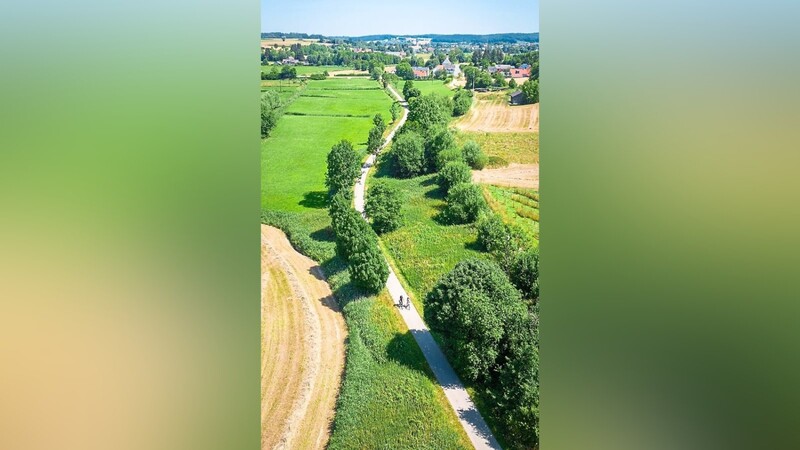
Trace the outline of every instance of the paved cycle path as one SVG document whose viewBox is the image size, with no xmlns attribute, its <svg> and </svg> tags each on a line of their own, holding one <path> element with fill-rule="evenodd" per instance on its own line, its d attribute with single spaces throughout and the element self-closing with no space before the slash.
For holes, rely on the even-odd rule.
<svg viewBox="0 0 800 450">
<path fill-rule="evenodd" d="M 437 380 L 444 390 L 445 395 L 474 447 L 480 450 L 488 449 L 497 450 L 501 448 L 491 431 L 472 401 L 462 383 L 451 366 L 412 302 L 409 309 L 399 308 L 402 317 L 423 353 Z M 356 210 L 364 214 L 364 204 L 365 184 L 369 170 L 375 164 L 376 156 L 371 154 L 362 167 L 360 177 L 355 187 L 354 196 Z M 393 269 L 389 266 L 389 276 L 387 282 L 387 287 L 392 299 L 409 298 L 409 295 L 402 286 Z M 382 151 L 391 140 L 397 130 L 405 123 L 408 113 L 405 102 L 392 86 L 388 88 L 403 106 L 403 115 L 393 130 L 389 134 L 385 143 L 379 148 L 378 152 Z"/>
</svg>

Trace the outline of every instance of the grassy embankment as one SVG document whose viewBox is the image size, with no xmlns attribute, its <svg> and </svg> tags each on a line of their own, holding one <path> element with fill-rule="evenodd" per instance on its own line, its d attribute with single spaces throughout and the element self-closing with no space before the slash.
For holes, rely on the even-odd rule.
<svg viewBox="0 0 800 450">
<path fill-rule="evenodd" d="M 284 115 L 271 135 L 262 142 L 262 221 L 285 231 L 295 248 L 320 263 L 343 311 L 349 332 L 344 378 L 339 397 L 329 449 L 380 448 L 451 449 L 471 449 L 467 438 L 429 369 L 419 348 L 396 311 L 386 291 L 377 296 L 367 296 L 351 285 L 345 263 L 335 255 L 335 244 L 325 206 L 324 178 L 327 153 L 332 145 L 342 139 L 350 139 L 363 152 L 372 116 L 380 111 L 388 121 L 391 101 L 372 81 L 331 79 L 309 83 L 302 96 L 288 109 L 314 115 Z M 335 117 L 323 115 L 343 110 L 330 104 L 337 101 L 351 104 L 348 114 L 367 117 Z M 367 115 L 356 100 L 364 95 L 362 104 L 371 104 L 374 109 Z M 333 94 L 334 98 L 314 96 L 307 94 Z M 379 101 L 371 88 L 384 97 Z"/>
</svg>

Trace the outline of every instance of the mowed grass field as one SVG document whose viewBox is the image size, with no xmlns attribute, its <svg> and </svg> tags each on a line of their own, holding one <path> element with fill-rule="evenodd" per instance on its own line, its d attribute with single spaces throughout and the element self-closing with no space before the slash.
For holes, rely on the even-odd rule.
<svg viewBox="0 0 800 450">
<path fill-rule="evenodd" d="M 307 210 L 300 213 L 267 212 L 262 215 L 262 222 L 273 225 L 286 231 L 294 247 L 320 262 L 345 318 L 348 330 L 348 338 L 344 377 L 340 390 L 333 427 L 328 449 L 447 449 L 462 450 L 472 449 L 467 437 L 432 374 L 418 346 L 399 315 L 385 289 L 379 296 L 365 296 L 350 283 L 349 274 L 343 261 L 336 256 L 334 238 L 330 229 L 330 220 L 325 210 Z"/>
<path fill-rule="evenodd" d="M 440 80 L 413 80 L 413 85 L 419 89 L 423 95 L 434 93 L 445 96 L 452 97 L 455 92 Z M 405 80 L 399 80 L 393 85 L 402 96 L 403 88 L 406 82 Z"/>
<path fill-rule="evenodd" d="M 433 287 L 439 278 L 454 268 L 457 263 L 468 258 L 488 258 L 488 255 L 481 251 L 476 243 L 477 233 L 472 225 L 444 225 L 439 222 L 439 215 L 445 206 L 444 195 L 435 182 L 436 173 L 410 179 L 397 179 L 383 175 L 383 169 L 379 169 L 375 177 L 397 187 L 404 197 L 401 212 L 404 224 L 394 231 L 381 235 L 381 240 L 412 292 L 413 300 L 420 313 L 424 313 L 424 297 Z"/>
<path fill-rule="evenodd" d="M 295 94 L 297 90 L 302 88 L 303 84 L 298 81 L 294 82 L 288 81 L 284 81 L 281 83 L 276 80 L 261 80 L 261 92 L 270 91 L 277 92 L 282 102 L 286 102 Z"/>
<path fill-rule="evenodd" d="M 381 113 L 387 121 L 390 117 L 389 111 L 392 101 L 378 86 L 375 81 L 356 79 L 328 79 L 309 82 L 298 98 L 288 106 L 286 112 L 272 131 L 270 137 L 262 141 L 262 208 L 286 211 L 295 211 L 324 208 L 326 196 L 325 178 L 327 154 L 332 146 L 343 139 L 351 141 L 356 149 L 364 153 L 369 130 L 373 127 L 372 118 L 376 113 Z"/>
<path fill-rule="evenodd" d="M 457 144 L 461 146 L 470 139 L 479 143 L 483 151 L 489 158 L 488 168 L 503 167 L 510 163 L 529 164 L 539 164 L 539 133 L 498 133 L 457 131 L 455 135 Z"/>
</svg>

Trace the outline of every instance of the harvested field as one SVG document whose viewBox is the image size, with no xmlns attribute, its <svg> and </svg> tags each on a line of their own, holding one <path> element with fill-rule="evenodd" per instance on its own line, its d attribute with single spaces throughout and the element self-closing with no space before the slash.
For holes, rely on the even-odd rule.
<svg viewBox="0 0 800 450">
<path fill-rule="evenodd" d="M 457 128 L 466 131 L 489 132 L 539 132 L 539 104 L 509 106 L 507 92 L 490 92 L 488 93 L 475 93 L 472 107 L 466 115 L 453 123 Z"/>
<path fill-rule="evenodd" d="M 332 44 L 326 43 L 319 44 L 319 39 L 298 39 L 288 38 L 284 39 L 280 38 L 269 38 L 267 39 L 261 39 L 261 48 L 273 47 L 276 45 L 279 47 L 289 47 L 295 44 L 299 44 L 303 46 L 313 44 L 317 44 L 329 46 Z"/>
<path fill-rule="evenodd" d="M 539 164 L 511 164 L 507 167 L 494 169 L 486 169 L 478 171 L 472 171 L 473 182 L 498 186 L 514 187 L 534 189 L 538 190 L 539 186 Z"/>
<path fill-rule="evenodd" d="M 262 298 L 262 449 L 287 449 L 294 448 L 323 449 L 327 444 L 344 365 L 345 323 L 319 265 L 294 250 L 282 231 L 262 224 L 261 231 Z"/>
</svg>

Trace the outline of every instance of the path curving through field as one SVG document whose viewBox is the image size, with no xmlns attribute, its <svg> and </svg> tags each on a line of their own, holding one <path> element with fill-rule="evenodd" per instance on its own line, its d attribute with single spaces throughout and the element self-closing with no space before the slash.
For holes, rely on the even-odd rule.
<svg viewBox="0 0 800 450">
<path fill-rule="evenodd" d="M 475 449 L 482 450 L 500 450 L 500 446 L 490 429 L 470 398 L 464 386 L 451 366 L 412 302 L 409 309 L 398 309 L 401 315 L 421 350 L 437 381 L 443 389 L 445 396 L 456 414 L 460 423 Z M 362 167 L 361 175 L 354 189 L 355 209 L 363 214 L 364 209 L 365 184 L 370 169 L 375 162 L 376 156 L 371 154 Z M 389 266 L 389 277 L 387 281 L 387 288 L 391 297 L 397 300 L 401 295 L 407 299 L 409 296 L 399 281 L 393 269 Z M 385 144 L 379 148 L 379 153 L 387 146 L 395 132 L 405 123 L 407 116 L 407 104 L 393 87 L 389 86 L 390 92 L 404 105 L 402 118 L 388 136 Z"/>
<path fill-rule="evenodd" d="M 336 400 L 343 371 L 346 328 L 337 304 L 319 266 L 312 260 L 298 253 L 291 245 L 283 232 L 273 227 L 261 225 L 262 310 L 262 449 L 324 449 L 328 441 Z"/>
</svg>

